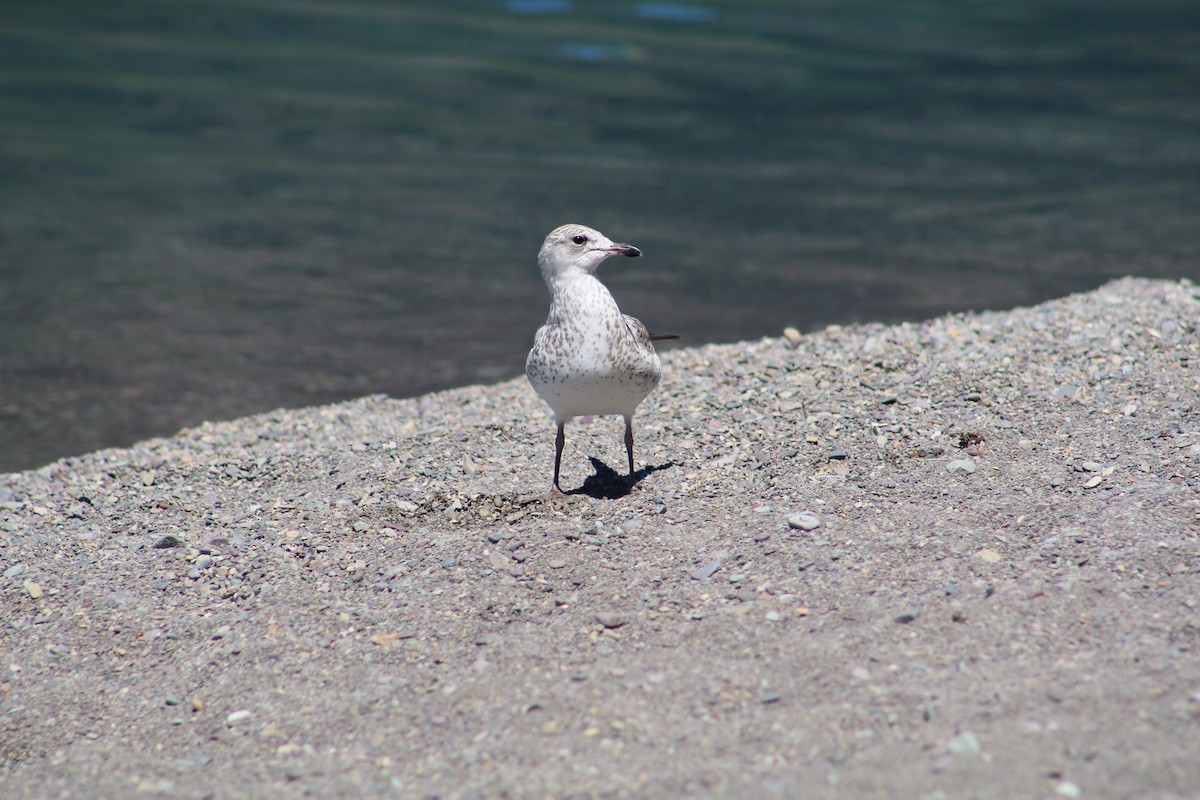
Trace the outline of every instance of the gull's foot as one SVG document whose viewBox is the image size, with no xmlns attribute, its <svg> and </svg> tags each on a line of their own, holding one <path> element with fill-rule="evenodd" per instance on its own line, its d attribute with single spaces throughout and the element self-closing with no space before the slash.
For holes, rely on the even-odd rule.
<svg viewBox="0 0 1200 800">
<path fill-rule="evenodd" d="M 569 497 L 568 493 L 563 491 L 559 486 L 555 485 L 541 497 L 543 502 L 552 504 L 560 502 L 568 498 Z"/>
</svg>

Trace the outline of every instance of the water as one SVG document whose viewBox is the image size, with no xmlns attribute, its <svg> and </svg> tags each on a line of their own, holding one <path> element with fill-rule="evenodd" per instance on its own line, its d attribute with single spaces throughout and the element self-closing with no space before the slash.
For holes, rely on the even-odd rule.
<svg viewBox="0 0 1200 800">
<path fill-rule="evenodd" d="M 0 470 L 35 467 L 58 457 L 162 434 L 202 421 L 382 392 L 400 396 L 516 375 L 549 301 L 533 261 L 543 235 L 561 222 L 579 221 L 643 248 L 646 258 L 605 264 L 603 276 L 627 311 L 694 344 L 750 338 L 835 322 L 917 319 L 951 310 L 1024 305 L 1127 274 L 1200 278 L 1200 27 L 1194 3 L 1046 0 L 646 3 L 519 0 L 446 4 L 431 2 L 94 2 L 6 3 L 0 11 Z"/>
</svg>

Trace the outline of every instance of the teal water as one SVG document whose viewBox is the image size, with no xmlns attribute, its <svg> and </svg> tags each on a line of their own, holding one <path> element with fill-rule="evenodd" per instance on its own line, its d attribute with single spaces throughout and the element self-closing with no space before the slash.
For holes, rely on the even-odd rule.
<svg viewBox="0 0 1200 800">
<path fill-rule="evenodd" d="M 1185 1 L 964 0 L 660 3 L 519 0 L 459 3 L 307 0 L 27 2 L 0 5 L 0 470 L 35 467 L 57 457 L 167 433 L 203 420 L 384 392 L 399 396 L 517 375 L 548 301 L 533 260 L 543 235 L 561 222 L 580 221 L 642 248 L 646 258 L 607 264 L 601 273 L 626 311 L 693 344 L 749 338 L 836 322 L 917 319 L 951 310 L 1011 307 L 1093 287 L 1119 275 L 1200 278 L 1200 14 Z"/>
</svg>

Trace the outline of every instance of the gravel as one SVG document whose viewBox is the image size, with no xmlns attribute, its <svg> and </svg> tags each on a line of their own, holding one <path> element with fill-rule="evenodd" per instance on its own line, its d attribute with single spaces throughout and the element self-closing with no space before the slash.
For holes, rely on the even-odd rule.
<svg viewBox="0 0 1200 800">
<path fill-rule="evenodd" d="M 639 477 L 632 492 L 611 474 L 624 463 L 618 419 L 575 425 L 563 458 L 565 497 L 549 497 L 553 421 L 522 379 L 401 400 L 379 397 L 208 424 L 122 450 L 106 450 L 0 478 L 0 787 L 6 798 L 395 796 L 402 797 L 1132 796 L 1185 799 L 1200 785 L 1200 348 L 1200 291 L 1193 284 L 1124 279 L 1093 292 L 1010 312 L 954 315 L 920 324 L 833 326 L 817 333 L 665 352 L 665 379 L 636 417 Z"/>
</svg>

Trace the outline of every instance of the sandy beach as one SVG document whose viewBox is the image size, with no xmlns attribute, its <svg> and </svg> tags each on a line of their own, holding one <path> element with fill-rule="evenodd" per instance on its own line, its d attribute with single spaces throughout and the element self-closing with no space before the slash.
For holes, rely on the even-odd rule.
<svg viewBox="0 0 1200 800">
<path fill-rule="evenodd" d="M 619 418 L 570 426 L 563 462 L 564 497 L 550 497 L 554 423 L 523 378 L 400 400 L 378 396 L 336 405 L 265 413 L 0 477 L 0 795 L 5 798 L 238 797 L 594 798 L 611 797 L 1198 798 L 1200 789 L 1200 287 L 1132 278 L 1031 308 L 952 316 L 916 324 L 850 326 L 664 353 L 664 380 L 636 415 L 638 480 L 626 486 Z"/>
</svg>

